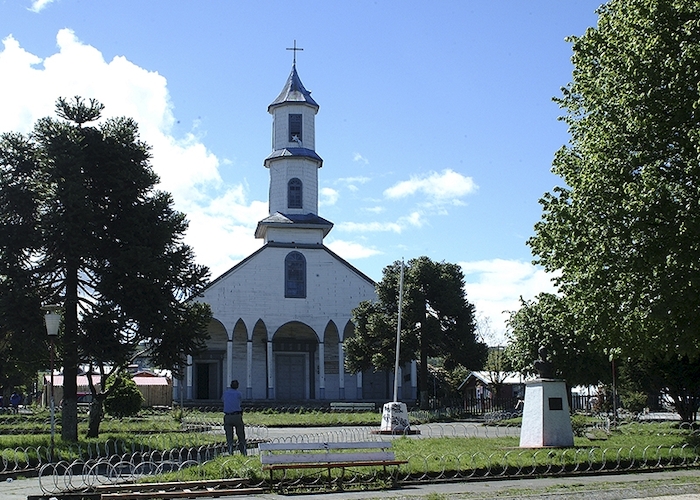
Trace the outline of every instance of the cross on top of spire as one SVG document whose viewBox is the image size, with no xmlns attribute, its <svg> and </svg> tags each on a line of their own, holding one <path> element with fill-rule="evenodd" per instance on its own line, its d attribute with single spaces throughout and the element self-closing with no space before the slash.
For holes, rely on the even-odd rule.
<svg viewBox="0 0 700 500">
<path fill-rule="evenodd" d="M 293 63 L 295 66 L 296 62 L 296 52 L 298 51 L 302 51 L 305 49 L 301 48 L 297 48 L 296 44 L 296 40 L 294 40 L 294 43 L 293 48 L 286 48 L 286 50 L 292 50 L 294 55 L 293 58 Z"/>
</svg>

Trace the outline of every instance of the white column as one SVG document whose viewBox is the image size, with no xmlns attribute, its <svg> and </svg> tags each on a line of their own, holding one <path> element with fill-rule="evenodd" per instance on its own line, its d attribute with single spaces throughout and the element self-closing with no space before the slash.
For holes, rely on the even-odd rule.
<svg viewBox="0 0 700 500">
<path fill-rule="evenodd" d="M 267 378 L 267 395 L 268 399 L 275 399 L 274 376 L 274 367 L 273 346 L 272 342 L 268 340 L 267 343 L 267 371 L 268 369 Z"/>
<path fill-rule="evenodd" d="M 325 399 L 325 345 L 322 341 L 318 345 L 318 352 L 319 374 L 319 399 Z"/>
<path fill-rule="evenodd" d="M 252 394 L 253 390 L 252 385 L 252 376 L 253 354 L 253 342 L 249 339 L 247 342 L 247 350 L 246 383 L 246 399 L 252 399 Z"/>
<path fill-rule="evenodd" d="M 345 397 L 345 385 L 344 356 L 344 346 L 343 342 L 338 342 L 338 351 L 339 367 L 338 371 L 339 375 L 339 399 L 344 401 Z"/>
<path fill-rule="evenodd" d="M 227 342 L 227 350 L 226 357 L 227 355 L 226 368 L 226 379 L 223 385 L 224 388 L 228 387 L 230 383 L 233 379 L 233 340 L 229 339 Z"/>
<path fill-rule="evenodd" d="M 362 391 L 363 385 L 362 373 L 361 371 L 356 374 L 356 384 L 357 390 L 356 394 L 356 399 L 362 399 L 363 397 L 363 389 Z"/>
</svg>

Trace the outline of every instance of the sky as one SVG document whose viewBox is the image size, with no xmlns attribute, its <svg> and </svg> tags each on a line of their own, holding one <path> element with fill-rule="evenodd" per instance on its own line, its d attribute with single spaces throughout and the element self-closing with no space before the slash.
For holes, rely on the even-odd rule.
<svg viewBox="0 0 700 500">
<path fill-rule="evenodd" d="M 269 173 L 262 163 L 271 151 L 271 118 L 266 107 L 278 96 L 291 70 L 295 40 L 297 73 L 320 107 L 316 120 L 316 152 L 325 160 L 319 172 L 319 215 L 335 223 L 324 244 L 377 282 L 385 265 L 422 256 L 461 265 L 465 275 L 467 299 L 475 305 L 482 334 L 492 346 L 507 341 L 507 314 L 542 292 L 553 292 L 551 277 L 535 264 L 526 242 L 542 214 L 538 199 L 563 181 L 550 172 L 553 154 L 570 140 L 554 98 L 572 78 L 571 45 L 565 37 L 579 36 L 596 23 L 599 0 L 447 0 L 432 2 L 413 0 L 268 1 L 206 0 L 121 0 L 117 2 L 78 0 L 0 0 L 0 132 L 30 132 L 37 118 L 54 115 L 56 98 L 78 96 L 97 99 L 105 105 L 103 116 L 130 116 L 139 123 L 141 138 L 152 147 L 152 166 L 160 178 L 159 188 L 172 193 L 176 208 L 186 214 L 190 224 L 185 241 L 194 248 L 198 263 L 210 267 L 213 279 L 263 245 L 253 235 L 257 222 L 268 215 Z"/>
</svg>

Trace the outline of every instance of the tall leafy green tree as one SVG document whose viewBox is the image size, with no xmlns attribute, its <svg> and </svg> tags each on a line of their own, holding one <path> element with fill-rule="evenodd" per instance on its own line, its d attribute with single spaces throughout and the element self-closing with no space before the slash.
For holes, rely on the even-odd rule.
<svg viewBox="0 0 700 500">
<path fill-rule="evenodd" d="M 481 367 L 487 355 L 487 346 L 476 339 L 475 307 L 467 299 L 464 289 L 464 277 L 459 265 L 442 262 L 435 262 L 426 257 L 409 260 L 404 271 L 404 278 L 400 359 L 402 363 L 416 358 L 420 360 L 419 388 L 421 408 L 427 409 L 429 405 L 428 378 L 428 357 L 439 357 L 443 359 L 445 369 L 450 370 L 460 366 L 476 369 Z M 401 263 L 397 261 L 383 269 L 383 278 L 377 285 L 378 300 L 374 302 L 362 302 L 353 312 L 355 335 L 346 341 L 346 363 L 349 371 L 356 372 L 372 368 L 379 370 L 389 370 L 394 369 Z"/>
<path fill-rule="evenodd" d="M 518 372 L 535 373 L 533 363 L 539 356 L 538 351 L 540 347 L 547 347 L 548 357 L 556 376 L 564 378 L 569 386 L 582 385 L 596 385 L 600 382 L 608 381 L 611 377 L 611 367 L 608 354 L 598 345 L 592 344 L 589 333 L 578 328 L 579 323 L 568 308 L 565 299 L 552 294 L 542 293 L 535 300 L 527 301 L 521 299 L 521 308 L 511 313 L 508 321 L 509 333 L 509 343 L 504 353 L 508 367 Z"/>
<path fill-rule="evenodd" d="M 63 304 L 63 326 L 58 344 L 64 375 L 64 403 L 62 413 L 62 438 L 69 441 L 77 440 L 77 369 L 82 362 L 99 368 L 105 377 L 105 366 L 123 369 L 138 350 L 151 357 L 157 367 L 178 368 L 181 356 L 201 349 L 206 338 L 206 327 L 211 315 L 208 306 L 186 301 L 205 284 L 209 270 L 195 264 L 192 250 L 181 242 L 188 223 L 184 215 L 173 209 L 171 195 L 154 188 L 158 180 L 150 164 L 149 147 L 139 139 L 136 122 L 128 118 L 107 119 L 96 125 L 87 125 L 100 119 L 103 106 L 98 102 L 77 97 L 73 100 L 59 99 L 56 108 L 59 119 L 47 118 L 39 120 L 30 135 L 4 134 L 0 140 L 2 201 L 0 219 L 12 229 L 12 237 L 0 237 L 0 260 L 8 263 L 0 279 L 11 279 L 8 269 L 25 278 L 16 291 L 18 296 L 33 298 L 36 307 L 41 302 Z M 1 303 L 0 317 L 15 318 L 18 313 Z M 39 313 L 30 323 L 33 332 L 42 327 Z M 19 256 L 11 263 L 11 253 Z"/>
<path fill-rule="evenodd" d="M 573 39 L 573 79 L 558 102 L 566 112 L 565 117 L 572 140 L 556 154 L 552 169 L 565 183 L 542 198 L 543 216 L 530 243 L 538 262 L 550 271 L 560 270 L 559 286 L 587 331 L 603 345 L 620 349 L 625 356 L 644 357 L 659 351 L 697 358 L 700 342 L 700 124 L 700 3 L 692 0 L 612 0 L 600 8 L 598 26 Z"/>
</svg>

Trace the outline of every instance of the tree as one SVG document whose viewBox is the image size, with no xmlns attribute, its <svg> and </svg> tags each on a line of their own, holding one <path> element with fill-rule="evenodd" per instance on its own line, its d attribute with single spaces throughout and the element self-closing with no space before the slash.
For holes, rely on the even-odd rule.
<svg viewBox="0 0 700 500">
<path fill-rule="evenodd" d="M 48 303 L 63 305 L 63 323 L 57 348 L 64 367 L 64 403 L 62 413 L 62 438 L 68 441 L 77 441 L 77 369 L 82 362 L 98 369 L 105 379 L 109 372 L 123 370 L 139 348 L 157 367 L 177 368 L 182 355 L 194 353 L 203 346 L 211 314 L 208 306 L 186 301 L 205 284 L 209 270 L 195 264 L 192 249 L 181 242 L 187 223 L 184 215 L 174 210 L 170 194 L 154 189 L 158 178 L 151 168 L 149 147 L 139 139 L 137 124 L 130 118 L 110 118 L 95 126 L 86 125 L 100 118 L 103 107 L 97 100 L 59 99 L 55 108 L 60 119 L 40 118 L 30 135 L 4 134 L 0 140 L 1 169 L 0 192 L 9 194 L 0 206 L 0 220 L 11 229 L 13 237 L 0 237 L 0 260 L 7 261 L 14 252 L 18 260 L 0 271 L 0 279 L 9 281 L 11 271 L 24 278 L 17 290 L 17 296 L 34 298 L 33 308 Z M 12 310 L 1 303 L 0 317 L 13 318 L 17 324 L 21 315 L 27 316 L 27 328 L 34 332 L 42 328 L 40 314 Z"/>
<path fill-rule="evenodd" d="M 534 373 L 533 363 L 538 357 L 539 347 L 547 347 L 548 358 L 556 375 L 565 379 L 569 386 L 582 385 L 596 385 L 611 378 L 611 369 L 608 356 L 601 347 L 591 343 L 589 332 L 578 328 L 579 323 L 569 309 L 565 299 L 549 293 L 541 293 L 533 301 L 522 300 L 520 309 L 511 313 L 508 322 L 510 340 L 504 353 L 507 366 L 513 370 L 525 373 Z"/>
<path fill-rule="evenodd" d="M 118 418 L 133 416 L 137 415 L 144 401 L 144 398 L 130 374 L 127 372 L 122 372 L 114 376 L 109 377 L 107 384 L 109 395 L 105 397 L 104 401 L 105 409 L 109 414 Z"/>
<path fill-rule="evenodd" d="M 0 361 L 0 385 L 3 389 L 3 401 L 7 406 L 12 388 L 33 379 L 38 369 L 47 365 L 48 353 L 46 331 L 41 322 L 41 298 L 36 292 L 36 276 L 27 269 L 32 253 L 38 246 L 38 235 L 35 229 L 36 223 L 37 203 L 33 195 L 39 183 L 31 166 L 25 159 L 28 151 L 24 140 L 20 136 L 10 134 L 0 137 Z M 7 169 L 6 165 L 15 165 Z"/>
<path fill-rule="evenodd" d="M 700 321 L 700 188 L 700 72 L 700 3 L 690 0 L 612 0 L 600 8 L 598 26 L 573 39 L 573 79 L 557 101 L 564 110 L 571 139 L 555 156 L 552 169 L 565 183 L 542 198 L 543 216 L 529 242 L 538 261 L 549 271 L 560 271 L 558 282 L 582 327 L 601 345 L 620 349 L 624 357 L 647 357 L 658 352 L 670 352 L 693 359 L 699 355 L 698 328 Z"/>
<path fill-rule="evenodd" d="M 487 353 L 487 346 L 476 339 L 475 308 L 466 298 L 463 273 L 458 265 L 442 262 L 435 262 L 426 257 L 409 260 L 404 272 L 404 278 L 400 358 L 402 363 L 418 358 L 420 362 L 419 387 L 421 409 L 429 408 L 428 375 L 428 357 L 442 357 L 445 369 L 451 370 L 459 366 L 478 368 L 482 366 Z M 377 285 L 378 300 L 374 302 L 363 301 L 353 312 L 355 335 L 346 341 L 346 365 L 348 370 L 353 373 L 372 368 L 379 370 L 393 370 L 395 361 L 395 348 L 398 312 L 399 285 L 402 262 L 397 261 L 383 269 L 383 278 Z"/>
<path fill-rule="evenodd" d="M 680 356 L 676 354 L 659 352 L 654 356 L 633 360 L 627 360 L 621 367 L 621 378 L 625 385 L 624 390 L 625 395 L 638 391 L 658 398 L 663 395 L 670 398 L 676 411 L 684 422 L 695 422 L 700 404 L 700 357 L 692 360 L 687 356 Z"/>
</svg>

